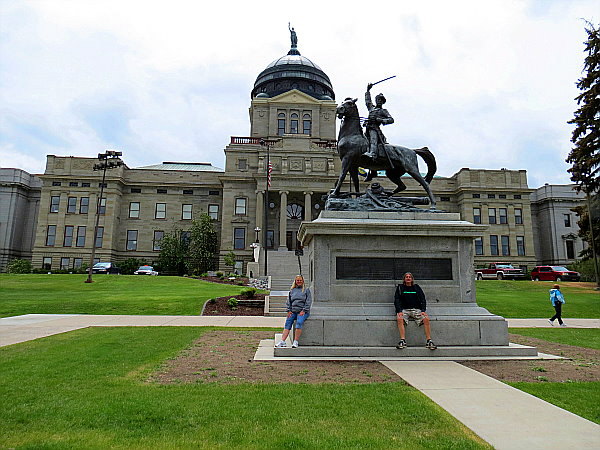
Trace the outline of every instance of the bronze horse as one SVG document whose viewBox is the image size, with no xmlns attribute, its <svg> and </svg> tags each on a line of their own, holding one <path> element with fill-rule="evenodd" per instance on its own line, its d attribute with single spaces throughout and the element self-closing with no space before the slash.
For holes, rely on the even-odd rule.
<svg viewBox="0 0 600 450">
<path fill-rule="evenodd" d="M 437 169 L 435 157 L 426 146 L 420 149 L 410 149 L 403 147 L 388 144 L 384 144 L 388 157 L 374 161 L 363 155 L 368 149 L 368 142 L 362 131 L 358 109 L 356 105 L 357 99 L 348 98 L 336 109 L 336 114 L 342 121 L 338 137 L 337 147 L 342 164 L 342 170 L 336 186 L 330 195 L 335 196 L 339 195 L 341 186 L 348 172 L 353 182 L 356 192 L 359 192 L 358 167 L 369 168 L 371 172 L 366 181 L 372 180 L 374 171 L 385 170 L 386 175 L 397 187 L 392 194 L 405 190 L 407 186 L 401 181 L 401 176 L 407 173 L 419 183 L 426 191 L 430 201 L 430 208 L 435 208 L 435 199 L 429 185 Z M 420 174 L 417 159 L 417 155 L 421 156 L 427 165 L 428 171 L 425 177 Z"/>
</svg>

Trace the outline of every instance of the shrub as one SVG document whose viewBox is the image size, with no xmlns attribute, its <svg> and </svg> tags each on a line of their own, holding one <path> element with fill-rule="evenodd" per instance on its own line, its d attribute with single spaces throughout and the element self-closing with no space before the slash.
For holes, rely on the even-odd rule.
<svg viewBox="0 0 600 450">
<path fill-rule="evenodd" d="M 139 260 L 135 258 L 129 258 L 117 264 L 120 269 L 122 274 L 127 275 L 132 275 L 134 271 L 136 271 L 140 266 L 148 264 L 143 260 Z"/>
<path fill-rule="evenodd" d="M 220 278 L 222 278 L 224 275 L 224 273 L 220 271 L 218 271 L 217 273 L 216 271 L 216 276 Z"/>
<path fill-rule="evenodd" d="M 235 284 L 239 286 L 243 286 L 246 284 L 242 281 L 239 281 Z"/>
<path fill-rule="evenodd" d="M 233 309 L 237 308 L 238 304 L 238 300 L 234 297 L 230 297 L 227 302 L 229 307 L 230 307 Z"/>
<path fill-rule="evenodd" d="M 29 260 L 19 259 L 13 259 L 9 264 L 7 268 L 8 273 L 17 274 L 27 274 L 32 272 L 32 265 Z"/>
<path fill-rule="evenodd" d="M 212 298 L 208 300 L 208 304 L 209 303 L 213 304 L 216 303 L 216 298 Z"/>
<path fill-rule="evenodd" d="M 580 260 L 575 263 L 568 265 L 568 269 L 579 272 L 581 275 L 581 281 L 591 281 L 591 282 L 595 281 L 595 272 L 594 263 L 593 259 L 588 259 L 584 260 Z"/>
<path fill-rule="evenodd" d="M 257 289 L 253 287 L 251 287 L 241 291 L 240 294 L 244 297 L 248 299 L 250 299 L 254 298 L 257 291 Z"/>
<path fill-rule="evenodd" d="M 208 273 L 206 272 L 202 273 L 201 272 L 200 277 L 208 277 Z"/>
</svg>

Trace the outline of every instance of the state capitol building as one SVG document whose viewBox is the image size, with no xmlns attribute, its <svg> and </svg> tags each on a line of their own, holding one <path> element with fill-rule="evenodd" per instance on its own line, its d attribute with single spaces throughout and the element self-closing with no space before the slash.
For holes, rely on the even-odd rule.
<svg viewBox="0 0 600 450">
<path fill-rule="evenodd" d="M 336 103 L 334 89 L 327 74 L 293 46 L 288 53 L 270 63 L 258 76 L 252 89 L 249 111 L 251 136 L 231 136 L 225 150 L 225 169 L 218 168 L 207 162 L 163 162 L 133 169 L 125 165 L 107 171 L 98 234 L 94 237 L 95 209 L 100 191 L 102 172 L 94 172 L 95 158 L 48 155 L 45 172 L 40 175 L 31 175 L 19 169 L 0 169 L 0 271 L 11 258 L 31 258 L 34 268 L 71 269 L 89 263 L 92 245 L 96 245 L 96 260 L 118 262 L 132 257 L 152 262 L 157 260 L 162 236 L 175 228 L 187 230 L 192 219 L 205 212 L 212 218 L 220 243 L 219 269 L 229 269 L 224 265 L 223 256 L 233 250 L 236 256 L 236 272 L 246 273 L 248 263 L 254 260 L 252 245 L 257 240 L 270 252 L 295 259 L 296 237 L 301 222 L 315 220 L 324 206 L 324 196 L 335 186 L 341 165 L 336 149 Z M 484 170 L 463 168 L 451 177 L 435 177 L 431 184 L 439 210 L 460 213 L 462 220 L 488 225 L 484 236 L 475 240 L 475 265 L 505 260 L 530 269 L 538 263 L 566 264 L 575 260 L 584 245 L 577 235 L 576 215 L 569 210 L 584 200 L 565 185 L 528 188 L 526 170 Z M 404 177 L 408 189 L 402 195 L 421 196 L 425 193 L 412 178 Z M 267 191 L 267 151 L 272 168 L 270 186 Z M 389 182 L 382 176 L 378 181 L 391 189 Z"/>
</svg>

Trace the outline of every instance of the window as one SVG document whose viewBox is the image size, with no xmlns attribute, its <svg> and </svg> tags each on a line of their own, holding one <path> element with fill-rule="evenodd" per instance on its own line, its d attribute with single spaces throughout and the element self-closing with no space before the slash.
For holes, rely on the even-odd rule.
<svg viewBox="0 0 600 450">
<path fill-rule="evenodd" d="M 234 228 L 234 249 L 238 250 L 242 250 L 245 249 L 245 228 Z"/>
<path fill-rule="evenodd" d="M 183 192 L 184 195 L 193 195 L 193 190 L 191 189 L 184 189 Z"/>
<path fill-rule="evenodd" d="M 514 199 L 520 199 L 522 198 L 521 195 L 522 194 L 515 194 L 514 197 Z"/>
<path fill-rule="evenodd" d="M 131 193 L 141 193 L 141 188 L 131 188 Z"/>
<path fill-rule="evenodd" d="M 496 235 L 490 235 L 490 254 L 494 256 L 498 256 L 499 255 L 498 246 L 498 236 Z"/>
<path fill-rule="evenodd" d="M 73 242 L 74 228 L 74 226 L 65 226 L 63 244 L 64 247 L 71 247 Z"/>
<path fill-rule="evenodd" d="M 83 263 L 83 259 L 81 258 L 74 258 L 73 261 L 73 269 L 78 269 L 82 267 Z"/>
<path fill-rule="evenodd" d="M 520 256 L 525 256 L 525 241 L 524 236 L 518 236 L 516 237 L 517 249 L 517 255 Z"/>
<path fill-rule="evenodd" d="M 235 261 L 234 268 L 234 273 L 238 275 L 242 275 L 243 271 L 243 261 Z"/>
<path fill-rule="evenodd" d="M 509 240 L 509 236 L 507 236 L 503 235 L 502 237 L 501 235 L 502 255 L 503 256 L 510 256 L 510 249 Z"/>
<path fill-rule="evenodd" d="M 51 270 L 52 262 L 52 258 L 50 257 L 44 257 L 43 260 L 42 268 L 46 270 Z"/>
<path fill-rule="evenodd" d="M 483 247 L 483 238 L 479 237 L 474 240 L 475 246 L 475 255 L 482 255 L 484 254 Z"/>
<path fill-rule="evenodd" d="M 139 218 L 140 210 L 140 203 L 138 202 L 130 202 L 129 207 L 129 218 Z"/>
<path fill-rule="evenodd" d="M 58 213 L 59 209 L 60 197 L 58 196 L 51 196 L 50 211 L 50 213 Z"/>
<path fill-rule="evenodd" d="M 72 187 L 78 187 L 78 182 L 69 182 L 69 186 Z"/>
<path fill-rule="evenodd" d="M 566 251 L 568 260 L 569 259 L 573 259 L 575 258 L 574 241 L 572 240 L 566 240 L 565 242 L 566 246 Z"/>
<path fill-rule="evenodd" d="M 238 162 L 238 169 L 241 170 L 247 170 L 247 159 L 239 159 Z"/>
<path fill-rule="evenodd" d="M 284 113 L 279 113 L 278 116 L 278 122 L 277 120 L 278 126 L 277 136 L 282 136 L 285 132 L 286 121 L 285 118 L 286 117 Z"/>
<path fill-rule="evenodd" d="M 495 224 L 497 223 L 496 218 L 496 208 L 488 208 L 488 212 L 489 224 Z"/>
<path fill-rule="evenodd" d="M 182 220 L 191 220 L 192 218 L 192 205 L 190 204 L 183 204 L 182 207 Z"/>
<path fill-rule="evenodd" d="M 480 194 L 479 193 L 475 193 L 471 195 L 473 196 L 471 197 L 476 198 L 480 198 Z"/>
<path fill-rule="evenodd" d="M 523 224 L 522 209 L 520 208 L 515 208 L 515 224 L 520 225 L 518 224 Z"/>
<path fill-rule="evenodd" d="M 157 193 L 160 194 L 167 194 L 167 189 L 162 188 L 158 188 L 160 189 L 157 189 Z"/>
<path fill-rule="evenodd" d="M 67 212 L 68 213 L 76 213 L 77 203 L 77 198 L 75 197 L 68 197 Z"/>
<path fill-rule="evenodd" d="M 303 218 L 303 208 L 301 205 L 294 203 L 287 205 L 287 218 L 291 219 L 302 220 Z"/>
<path fill-rule="evenodd" d="M 88 182 L 82 182 L 81 186 L 84 187 L 89 187 L 92 185 Z M 78 259 L 80 258 L 75 258 Z"/>
<path fill-rule="evenodd" d="M 48 225 L 47 227 L 47 231 L 46 246 L 53 246 L 55 245 L 56 233 L 56 225 Z"/>
<path fill-rule="evenodd" d="M 166 217 L 166 203 L 156 203 L 155 208 L 155 219 L 165 219 Z"/>
<path fill-rule="evenodd" d="M 100 201 L 99 207 L 99 211 L 98 211 L 100 215 L 104 215 L 106 212 L 106 198 L 102 198 Z"/>
<path fill-rule="evenodd" d="M 76 245 L 78 247 L 83 247 L 85 246 L 86 232 L 86 226 L 78 226 L 77 230 Z"/>
<path fill-rule="evenodd" d="M 567 227 L 571 227 L 571 215 L 569 214 L 564 214 L 564 226 Z"/>
<path fill-rule="evenodd" d="M 304 114 L 303 117 L 303 134 L 309 135 L 311 134 L 312 124 L 311 118 L 310 114 Z"/>
<path fill-rule="evenodd" d="M 89 197 L 81 197 L 80 200 L 80 206 L 79 213 L 82 214 L 86 214 L 88 213 L 89 205 Z"/>
<path fill-rule="evenodd" d="M 214 190 L 210 190 L 209 193 L 209 195 L 218 195 L 221 193 L 218 191 Z"/>
<path fill-rule="evenodd" d="M 153 251 L 160 251 L 161 249 L 161 242 L 164 236 L 164 231 L 159 230 L 155 230 L 154 232 L 153 243 Z"/>
<path fill-rule="evenodd" d="M 235 201 L 235 214 L 238 215 L 245 215 L 246 213 L 246 198 L 236 198 Z"/>
<path fill-rule="evenodd" d="M 445 196 L 441 196 L 443 197 L 440 197 L 440 201 L 444 202 L 448 202 L 450 201 L 450 197 Z"/>
<path fill-rule="evenodd" d="M 108 184 L 106 183 L 100 183 L 99 182 L 98 187 L 103 188 L 107 188 Z"/>
<path fill-rule="evenodd" d="M 61 257 L 60 262 L 60 269 L 63 270 L 67 270 L 69 269 L 70 259 L 71 258 L 65 257 Z"/>
<path fill-rule="evenodd" d="M 137 246 L 138 232 L 137 230 L 128 230 L 127 233 L 126 250 L 137 250 Z"/>
<path fill-rule="evenodd" d="M 213 220 L 218 220 L 219 210 L 219 205 L 217 204 L 210 204 L 208 207 L 208 213 L 209 217 Z"/>
<path fill-rule="evenodd" d="M 62 183 L 58 181 L 53 181 L 52 184 L 52 186 L 61 186 Z"/>
<path fill-rule="evenodd" d="M 267 230 L 266 239 L 266 243 L 265 247 L 271 249 L 275 248 L 274 247 L 274 230 Z"/>
<path fill-rule="evenodd" d="M 487 197 L 489 199 L 495 199 L 495 194 L 488 194 Z"/>
<path fill-rule="evenodd" d="M 95 241 L 95 247 L 98 248 L 102 248 L 103 244 L 103 240 L 104 228 L 99 226 L 97 230 Z"/>
<path fill-rule="evenodd" d="M 294 113 L 292 113 L 290 117 L 291 118 L 290 123 L 290 133 L 293 134 L 297 134 L 298 132 L 298 114 Z"/>
<path fill-rule="evenodd" d="M 507 208 L 499 208 L 499 214 L 500 224 L 507 224 Z"/>
<path fill-rule="evenodd" d="M 499 199 L 505 199 L 507 198 L 506 194 L 499 194 Z"/>
<path fill-rule="evenodd" d="M 474 222 L 476 224 L 481 224 L 481 208 L 473 208 L 473 212 Z"/>
</svg>

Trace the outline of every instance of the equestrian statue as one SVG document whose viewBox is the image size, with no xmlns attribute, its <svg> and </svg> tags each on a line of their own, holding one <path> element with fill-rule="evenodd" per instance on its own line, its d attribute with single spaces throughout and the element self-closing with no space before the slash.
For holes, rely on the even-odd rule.
<svg viewBox="0 0 600 450">
<path fill-rule="evenodd" d="M 369 114 L 365 123 L 366 137 L 362 129 L 356 99 L 346 98 L 336 110 L 336 114 L 342 121 L 338 137 L 337 148 L 342 164 L 342 170 L 337 183 L 330 196 L 335 197 L 340 195 L 340 190 L 345 177 L 349 173 L 356 192 L 359 192 L 359 181 L 358 172 L 359 166 L 370 170 L 369 174 L 365 181 L 369 181 L 376 176 L 377 171 L 384 170 L 388 178 L 398 186 L 391 195 L 406 189 L 406 185 L 401 181 L 401 176 L 407 173 L 423 187 L 429 198 L 431 210 L 435 208 L 435 199 L 429 185 L 437 169 L 436 161 L 434 156 L 427 147 L 412 149 L 388 144 L 379 126 L 394 123 L 393 119 L 387 110 L 382 108 L 386 100 L 382 93 L 377 95 L 375 105 L 371 102 L 370 89 L 377 83 L 368 84 L 365 99 Z M 420 174 L 417 159 L 417 155 L 423 158 L 427 166 L 428 171 L 425 177 Z"/>
</svg>

